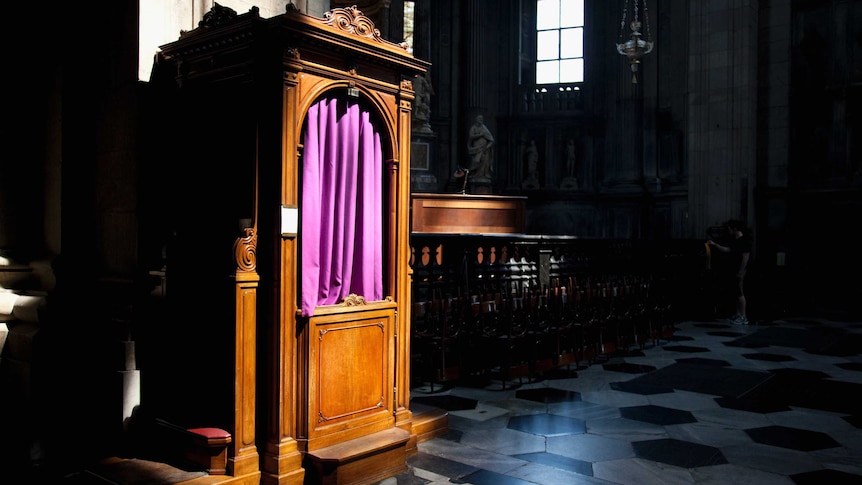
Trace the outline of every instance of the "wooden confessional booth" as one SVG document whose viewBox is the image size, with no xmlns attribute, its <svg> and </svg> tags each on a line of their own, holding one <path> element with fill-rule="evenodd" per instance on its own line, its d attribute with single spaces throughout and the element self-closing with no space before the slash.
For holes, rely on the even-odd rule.
<svg viewBox="0 0 862 485">
<path fill-rule="evenodd" d="M 413 57 L 406 47 L 383 40 L 371 21 L 354 7 L 333 9 L 321 19 L 297 12 L 290 3 L 285 14 L 263 20 L 255 7 L 241 15 L 217 4 L 193 31 L 183 32 L 178 41 L 162 46 L 152 80 L 163 120 L 155 137 L 170 148 L 158 162 L 157 195 L 149 200 L 166 218 L 166 298 L 170 324 L 158 358 L 172 362 L 142 393 L 158 418 L 185 428 L 217 428 L 229 432 L 224 479 L 236 483 L 279 483 L 368 484 L 407 471 L 406 459 L 427 434 L 409 408 L 411 278 L 409 245 L 411 108 L 414 95 L 412 80 L 428 69 L 428 63 Z M 446 426 L 439 415 L 430 426 Z"/>
</svg>

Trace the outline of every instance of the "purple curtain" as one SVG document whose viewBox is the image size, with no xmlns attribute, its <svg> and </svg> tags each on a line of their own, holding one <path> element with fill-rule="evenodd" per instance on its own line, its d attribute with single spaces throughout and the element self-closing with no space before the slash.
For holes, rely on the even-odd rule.
<svg viewBox="0 0 862 485">
<path fill-rule="evenodd" d="M 372 123 L 370 113 L 361 109 L 357 103 L 326 97 L 310 108 L 307 117 L 302 164 L 301 225 L 301 311 L 303 316 L 313 316 L 315 306 L 336 304 L 352 292 L 370 301 L 381 300 L 383 295 L 383 160 L 380 137 Z"/>
</svg>

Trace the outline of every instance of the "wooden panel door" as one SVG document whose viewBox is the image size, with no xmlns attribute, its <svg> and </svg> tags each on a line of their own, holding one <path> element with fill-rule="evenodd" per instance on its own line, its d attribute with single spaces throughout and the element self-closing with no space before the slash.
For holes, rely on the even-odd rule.
<svg viewBox="0 0 862 485">
<path fill-rule="evenodd" d="M 385 302 L 366 304 L 361 310 L 357 307 L 319 308 L 318 314 L 308 319 L 309 390 L 309 442 L 308 449 L 313 450 L 346 439 L 354 438 L 390 427 L 394 424 L 393 390 L 395 303 Z"/>
</svg>

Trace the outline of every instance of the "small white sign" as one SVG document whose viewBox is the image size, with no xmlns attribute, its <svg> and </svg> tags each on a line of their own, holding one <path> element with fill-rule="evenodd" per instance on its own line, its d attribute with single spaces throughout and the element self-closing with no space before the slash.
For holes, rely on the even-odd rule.
<svg viewBox="0 0 862 485">
<path fill-rule="evenodd" d="M 281 211 L 281 232 L 282 236 L 290 236 L 295 237 L 298 232 L 298 207 L 292 207 L 282 206 Z"/>
</svg>

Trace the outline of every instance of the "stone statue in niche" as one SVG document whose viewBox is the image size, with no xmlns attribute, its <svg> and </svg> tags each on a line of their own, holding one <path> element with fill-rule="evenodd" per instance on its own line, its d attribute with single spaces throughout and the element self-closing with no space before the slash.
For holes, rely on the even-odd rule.
<svg viewBox="0 0 862 485">
<path fill-rule="evenodd" d="M 565 172 L 561 183 L 560 188 L 566 190 L 573 190 L 578 189 L 577 168 L 577 145 L 574 139 L 569 138 L 566 143 L 564 148 L 565 166 Z"/>
<path fill-rule="evenodd" d="M 475 117 L 475 122 L 471 127 L 469 131 L 468 144 L 468 153 L 471 159 L 471 164 L 469 170 L 471 180 L 475 182 L 490 182 L 493 174 L 493 154 L 494 138 L 490 131 L 484 123 L 484 118 L 481 114 Z"/>
<path fill-rule="evenodd" d="M 432 95 L 435 94 L 431 82 L 429 72 L 424 73 L 416 76 L 414 84 L 415 96 L 413 114 L 413 131 L 419 133 L 433 133 L 430 125 L 431 111 L 430 104 Z"/>
<path fill-rule="evenodd" d="M 538 171 L 539 155 L 535 140 L 531 139 L 528 146 L 525 151 L 525 160 L 527 168 L 527 176 L 523 181 L 521 185 L 522 189 L 536 189 L 540 187 L 538 175 Z"/>
</svg>

